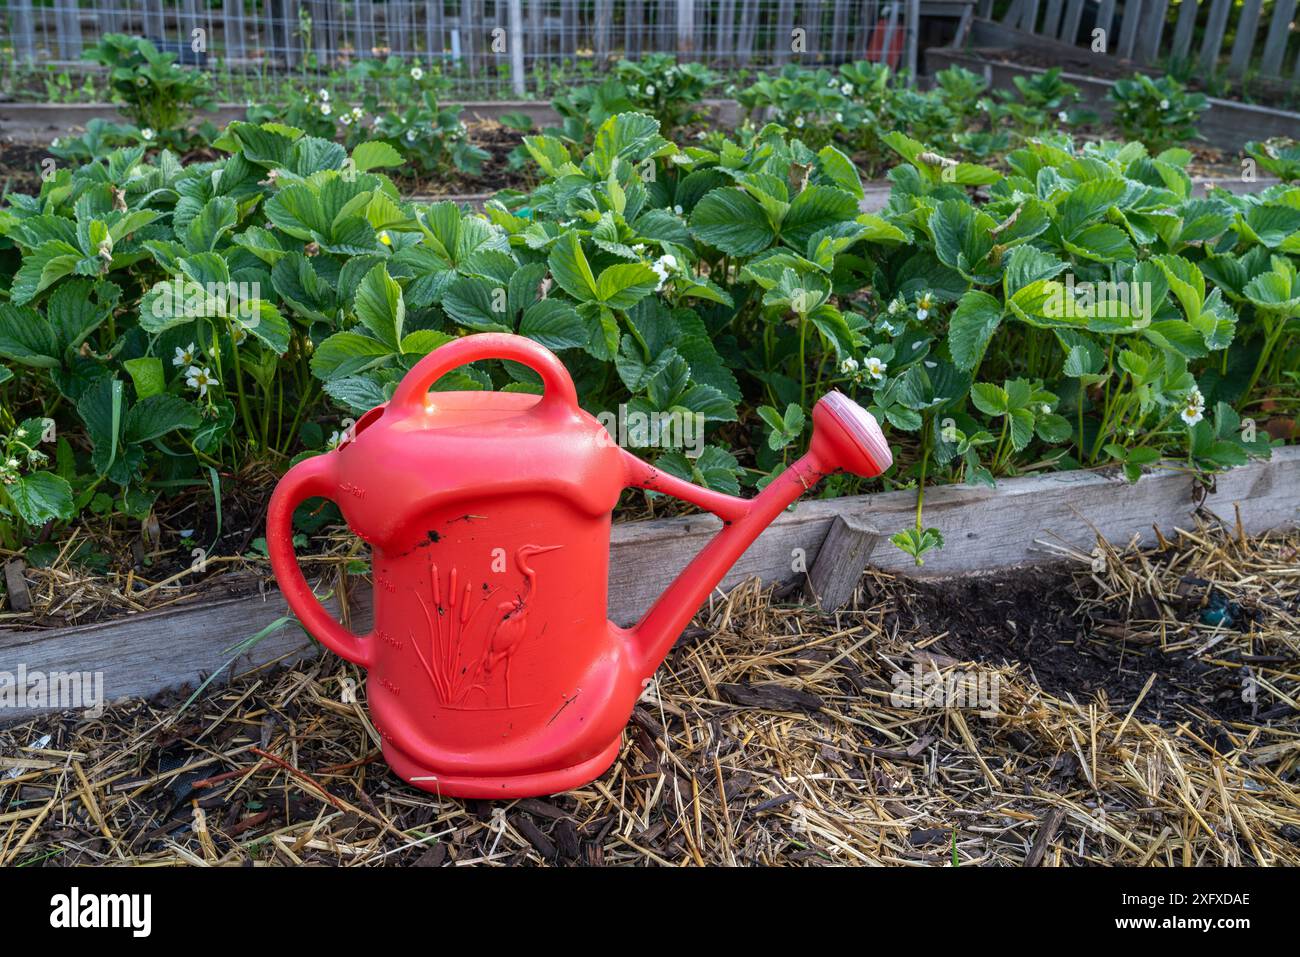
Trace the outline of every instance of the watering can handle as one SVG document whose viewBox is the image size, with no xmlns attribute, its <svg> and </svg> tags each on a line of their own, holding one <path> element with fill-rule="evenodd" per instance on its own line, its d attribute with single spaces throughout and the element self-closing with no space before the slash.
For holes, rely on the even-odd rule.
<svg viewBox="0 0 1300 957">
<path fill-rule="evenodd" d="M 275 490 L 268 509 L 266 536 L 271 563 L 278 585 L 292 610 L 309 634 L 343 658 L 368 668 L 372 659 L 372 636 L 358 636 L 337 622 L 320 602 L 304 577 L 293 550 L 292 516 L 298 505 L 310 497 L 329 497 L 336 487 L 330 475 L 329 454 L 303 460 L 287 472 Z"/>
<path fill-rule="evenodd" d="M 569 412 L 578 408 L 576 391 L 568 372 L 556 356 L 539 343 L 525 337 L 506 333 L 480 333 L 457 339 L 438 348 L 420 360 L 400 382 L 390 403 L 396 409 L 423 405 L 430 387 L 445 374 L 465 364 L 488 358 L 513 360 L 532 368 L 542 379 L 544 390 L 538 409 L 562 409 Z"/>
</svg>

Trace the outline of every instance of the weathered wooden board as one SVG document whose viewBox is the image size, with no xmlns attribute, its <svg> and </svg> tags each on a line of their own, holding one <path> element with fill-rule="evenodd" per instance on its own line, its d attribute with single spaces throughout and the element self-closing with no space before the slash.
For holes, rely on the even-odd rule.
<svg viewBox="0 0 1300 957">
<path fill-rule="evenodd" d="M 1157 471 L 1131 486 L 1119 478 L 1079 470 L 1003 481 L 994 489 L 952 485 L 926 490 L 924 522 L 941 530 L 947 544 L 918 568 L 905 553 L 884 542 L 872 554 L 871 565 L 888 571 L 920 577 L 946 577 L 1050 559 L 1055 553 L 1043 541 L 1090 552 L 1098 534 L 1113 542 L 1126 542 L 1136 533 L 1145 542 L 1154 541 L 1154 525 L 1169 535 L 1175 527 L 1192 528 L 1195 504 L 1193 480 L 1181 472 Z M 797 558 L 812 566 L 832 521 L 840 513 L 854 516 L 878 528 L 885 537 L 913 523 L 916 494 L 902 491 L 843 499 L 804 501 L 780 517 L 743 555 L 721 584 L 724 590 L 755 574 L 767 581 L 789 580 Z M 720 526 L 711 515 L 615 526 L 611 556 L 611 614 L 621 621 L 633 621 Z M 1277 450 L 1269 463 L 1254 463 L 1218 476 L 1218 491 L 1205 499 L 1205 507 L 1228 520 L 1235 520 L 1234 507 L 1240 505 L 1243 524 L 1249 533 L 1300 521 L 1300 446 Z"/>
<path fill-rule="evenodd" d="M 124 698 L 150 696 L 169 688 L 196 685 L 232 660 L 231 648 L 290 613 L 280 593 L 272 589 L 264 596 L 238 597 L 122 618 L 108 622 L 48 631 L 0 630 L 0 683 L 14 682 L 21 667 L 30 681 L 37 672 L 47 677 L 57 674 L 86 673 L 102 675 L 103 702 L 108 703 Z M 249 653 L 239 656 L 221 676 L 221 680 L 273 661 L 295 661 L 319 652 L 319 648 L 293 619 L 260 641 Z M 348 604 L 354 626 L 362 630 L 370 626 L 370 595 L 358 593 Z M 0 724 L 8 723 L 45 708 L 0 708 Z M 325 604 L 337 615 L 338 601 L 331 598 Z"/>
<path fill-rule="evenodd" d="M 1165 535 L 1193 526 L 1197 499 L 1191 476 L 1171 470 L 1146 475 L 1135 485 L 1091 472 L 1060 473 L 1002 481 L 996 489 L 951 486 L 927 490 L 924 520 L 942 531 L 948 544 L 918 568 L 909 557 L 883 540 L 871 554 L 872 566 L 904 575 L 941 577 L 983 572 L 1060 557 L 1046 542 L 1088 553 L 1099 535 L 1118 544 L 1135 537 L 1152 543 L 1157 525 Z M 227 663 L 230 648 L 288 613 L 278 593 L 272 592 L 65 629 L 36 632 L 0 631 L 0 672 L 102 672 L 106 700 L 145 695 L 198 681 Z M 771 583 L 803 577 L 795 568 L 813 568 L 829 529 L 839 516 L 876 527 L 886 536 L 912 522 L 915 506 L 914 492 L 902 491 L 833 500 L 806 500 L 778 518 L 744 554 L 721 584 L 723 590 L 755 575 Z M 610 615 L 618 623 L 631 624 L 721 526 L 713 516 L 689 516 L 615 526 L 611 542 Z M 1232 523 L 1239 513 L 1245 531 L 1255 533 L 1300 522 L 1300 446 L 1276 450 L 1270 462 L 1256 462 L 1218 476 L 1217 490 L 1206 498 L 1202 507 Z M 317 649 L 292 623 L 275 632 L 238 660 L 226 675 L 281 659 L 295 660 Z M 364 631 L 370 624 L 370 598 L 359 589 L 349 600 L 353 628 Z M 0 710 L 0 724 L 20 719 L 31 710 Z"/>
</svg>

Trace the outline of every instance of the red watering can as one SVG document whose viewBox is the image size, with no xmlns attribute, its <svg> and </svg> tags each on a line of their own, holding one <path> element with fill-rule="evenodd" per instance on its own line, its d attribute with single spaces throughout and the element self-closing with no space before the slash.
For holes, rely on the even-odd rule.
<svg viewBox="0 0 1300 957">
<path fill-rule="evenodd" d="M 573 383 L 559 359 L 535 341 L 507 334 L 477 334 L 449 343 L 422 359 L 401 382 L 390 402 L 367 413 L 337 450 L 300 462 L 282 478 L 270 503 L 266 530 L 272 567 L 289 604 L 309 632 L 337 654 L 369 670 L 368 701 L 388 765 L 404 779 L 426 790 L 458 797 L 513 798 L 550 794 L 582 785 L 602 774 L 617 757 L 623 728 L 647 680 L 724 573 L 773 519 L 826 475 L 841 469 L 872 478 L 891 465 L 891 453 L 873 417 L 837 391 L 816 404 L 811 449 L 751 501 L 713 492 L 664 473 L 616 446 L 600 423 L 579 407 Z M 650 489 L 684 499 L 719 516 L 725 526 L 632 628 L 620 628 L 606 619 L 611 513 L 625 487 Z M 291 517 L 298 504 L 315 495 L 337 501 L 351 529 L 372 547 L 375 628 L 364 636 L 347 631 L 318 603 L 293 554 Z M 492 358 L 521 362 L 540 374 L 544 394 L 428 391 L 438 379 L 465 363 Z"/>
</svg>

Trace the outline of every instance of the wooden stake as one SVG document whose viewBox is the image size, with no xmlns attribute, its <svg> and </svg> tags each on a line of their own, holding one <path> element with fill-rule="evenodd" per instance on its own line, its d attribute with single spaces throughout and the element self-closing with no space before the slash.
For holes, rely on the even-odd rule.
<svg viewBox="0 0 1300 957">
<path fill-rule="evenodd" d="M 851 515 L 838 515 L 832 522 L 808 576 L 808 594 L 825 613 L 840 609 L 850 602 L 869 557 L 881 536 L 876 528 Z"/>
</svg>

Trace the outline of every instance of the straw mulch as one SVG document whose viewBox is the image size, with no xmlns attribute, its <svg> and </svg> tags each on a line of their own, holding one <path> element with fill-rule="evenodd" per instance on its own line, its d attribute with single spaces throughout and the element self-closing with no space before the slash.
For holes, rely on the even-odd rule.
<svg viewBox="0 0 1300 957">
<path fill-rule="evenodd" d="M 616 767 L 586 788 L 546 799 L 496 803 L 439 799 L 405 785 L 387 772 L 362 706 L 340 700 L 357 672 L 331 655 L 287 670 L 250 674 L 180 710 L 183 698 L 111 708 L 101 719 L 41 719 L 0 733 L 0 864 L 329 864 L 351 865 L 592 864 L 1251 865 L 1300 864 L 1300 534 L 1254 541 L 1203 527 L 1151 551 L 1105 549 L 1062 570 L 924 585 L 868 574 L 857 610 L 822 617 L 788 597 L 746 585 L 714 603 L 683 638 L 637 707 Z M 947 691 L 976 691 L 963 708 L 908 701 L 902 676 L 942 675 Z"/>
</svg>

